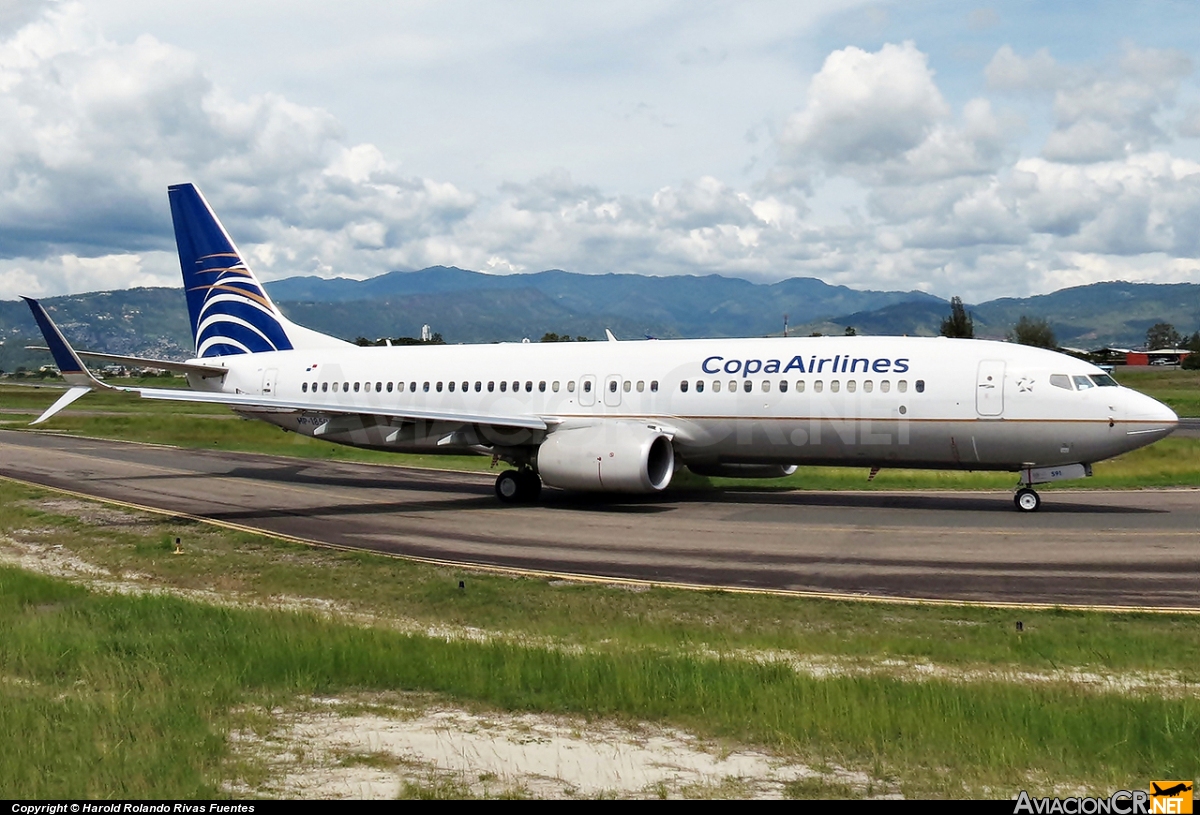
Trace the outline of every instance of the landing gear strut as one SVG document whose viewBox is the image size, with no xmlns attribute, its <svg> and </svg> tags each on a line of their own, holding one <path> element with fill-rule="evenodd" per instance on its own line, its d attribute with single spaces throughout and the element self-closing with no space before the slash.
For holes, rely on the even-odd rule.
<svg viewBox="0 0 1200 815">
<path fill-rule="evenodd" d="M 1030 487 L 1026 486 L 1017 490 L 1014 496 L 1014 504 L 1019 511 L 1026 512 L 1032 512 L 1037 511 L 1040 507 L 1041 501 L 1040 497 L 1036 491 Z"/>
<path fill-rule="evenodd" d="M 529 503 L 537 500 L 540 495 L 542 486 L 540 478 L 533 470 L 524 469 L 522 470 L 506 470 L 497 477 L 495 485 L 495 492 L 498 499 L 504 503 Z"/>
</svg>

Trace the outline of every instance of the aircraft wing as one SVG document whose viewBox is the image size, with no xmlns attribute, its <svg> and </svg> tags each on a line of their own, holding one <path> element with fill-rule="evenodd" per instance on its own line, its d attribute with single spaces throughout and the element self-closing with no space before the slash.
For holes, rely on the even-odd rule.
<svg viewBox="0 0 1200 815">
<path fill-rule="evenodd" d="M 253 408 L 265 410 L 305 411 L 330 415 L 362 415 L 386 417 L 403 420 L 443 422 L 465 424 L 479 424 L 499 427 L 547 430 L 547 422 L 536 416 L 528 416 L 394 408 L 396 407 L 346 406 L 302 400 L 269 399 L 247 394 L 232 394 L 174 389 L 121 388 L 139 394 L 145 399 L 221 404 L 236 408 Z"/>
<path fill-rule="evenodd" d="M 195 374 L 205 378 L 217 376 L 223 376 L 228 373 L 228 369 L 220 366 L 212 366 L 195 363 L 187 363 L 155 359 L 76 350 L 74 354 L 83 359 L 134 366 L 157 368 L 187 374 Z M 26 346 L 27 350 L 52 351 L 51 347 L 43 346 Z"/>
</svg>

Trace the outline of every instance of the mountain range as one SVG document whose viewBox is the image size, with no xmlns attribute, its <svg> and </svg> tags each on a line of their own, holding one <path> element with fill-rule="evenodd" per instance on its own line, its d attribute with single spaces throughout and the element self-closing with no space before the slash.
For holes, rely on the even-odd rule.
<svg viewBox="0 0 1200 815">
<path fill-rule="evenodd" d="M 628 274 L 583 275 L 559 270 L 499 276 L 448 267 L 434 267 L 412 272 L 391 272 L 366 280 L 293 277 L 265 284 L 273 299 L 293 321 L 346 339 L 417 336 L 427 324 L 449 343 L 536 340 L 547 332 L 601 338 L 606 327 L 623 338 L 781 335 L 786 314 L 791 335 L 843 333 L 849 325 L 859 334 L 935 335 L 950 308 L 946 300 L 918 291 L 870 291 L 830 285 L 813 278 L 791 278 L 767 285 L 721 276 L 650 277 Z M 1088 348 L 1111 344 L 1135 347 L 1144 341 L 1147 327 L 1167 321 L 1188 335 L 1200 326 L 1200 286 L 1193 284 L 1144 284 L 1109 281 L 1027 298 L 1002 298 L 968 306 L 978 337 L 1003 338 L 1022 315 L 1048 320 L 1062 345 Z M 181 359 L 190 355 L 192 345 L 181 289 L 141 288 L 48 298 L 43 301 L 71 341 L 88 350 Z M 0 301 L 0 370 L 46 364 L 47 356 L 24 350 L 24 345 L 42 343 L 27 307 L 21 301 Z"/>
</svg>

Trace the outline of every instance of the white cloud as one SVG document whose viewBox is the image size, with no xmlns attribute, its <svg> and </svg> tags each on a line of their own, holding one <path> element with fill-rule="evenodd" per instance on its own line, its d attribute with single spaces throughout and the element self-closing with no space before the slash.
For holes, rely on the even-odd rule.
<svg viewBox="0 0 1200 815">
<path fill-rule="evenodd" d="M 794 157 L 816 156 L 832 164 L 869 164 L 896 158 L 919 145 L 937 122 L 949 115 L 949 109 L 935 83 L 925 55 L 911 41 L 900 45 L 886 44 L 875 54 L 852 47 L 833 52 L 811 81 L 805 108 L 790 118 L 781 139 L 783 148 Z"/>
</svg>

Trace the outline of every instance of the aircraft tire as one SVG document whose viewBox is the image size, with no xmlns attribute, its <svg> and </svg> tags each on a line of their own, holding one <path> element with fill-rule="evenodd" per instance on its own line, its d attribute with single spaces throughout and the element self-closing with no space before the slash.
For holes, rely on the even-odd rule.
<svg viewBox="0 0 1200 815">
<path fill-rule="evenodd" d="M 505 470 L 498 475 L 495 484 L 495 494 L 502 503 L 519 503 L 522 499 L 522 493 L 526 492 L 524 488 L 522 474 L 516 470 Z"/>
<path fill-rule="evenodd" d="M 535 502 L 539 499 L 542 489 L 542 483 L 540 478 L 537 473 L 531 470 L 525 470 L 520 472 L 521 488 L 521 501 L 531 503 Z"/>
<path fill-rule="evenodd" d="M 1040 508 L 1041 502 L 1040 497 L 1036 491 L 1029 487 L 1025 487 L 1018 490 L 1014 496 L 1014 503 L 1017 509 L 1022 512 L 1035 512 Z"/>
</svg>

